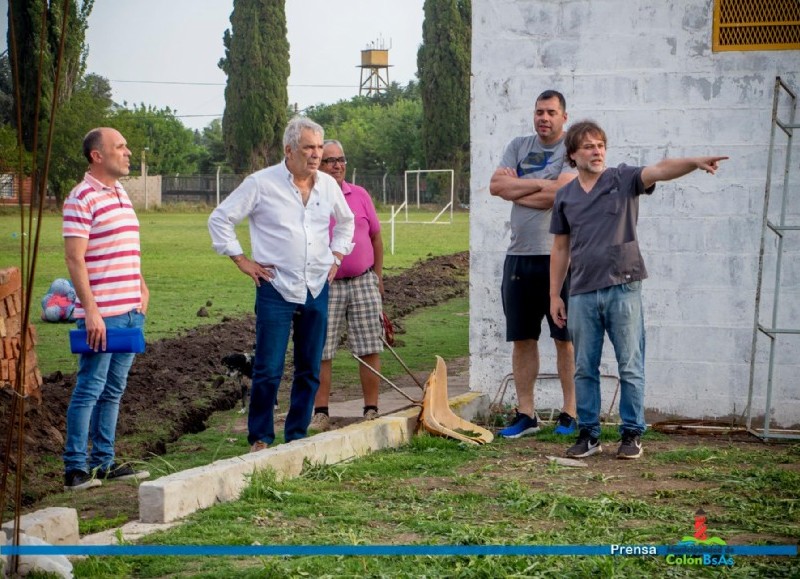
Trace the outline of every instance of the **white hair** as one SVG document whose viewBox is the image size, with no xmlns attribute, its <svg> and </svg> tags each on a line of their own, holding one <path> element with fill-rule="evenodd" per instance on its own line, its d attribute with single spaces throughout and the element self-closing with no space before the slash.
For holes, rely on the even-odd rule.
<svg viewBox="0 0 800 579">
<path fill-rule="evenodd" d="M 294 116 L 288 123 L 285 130 L 283 138 L 283 143 L 284 147 L 289 146 L 292 150 L 296 150 L 299 146 L 301 134 L 303 130 L 310 130 L 324 139 L 324 128 L 307 117 L 303 116 Z"/>
<path fill-rule="evenodd" d="M 323 146 L 332 145 L 338 146 L 342 151 L 344 154 L 344 149 L 342 143 L 339 141 L 335 139 L 328 139 L 323 141 Z"/>
</svg>

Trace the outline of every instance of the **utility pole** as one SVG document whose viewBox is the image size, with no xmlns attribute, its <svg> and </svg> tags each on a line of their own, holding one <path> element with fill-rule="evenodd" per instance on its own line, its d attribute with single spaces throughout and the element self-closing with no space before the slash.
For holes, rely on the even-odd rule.
<svg viewBox="0 0 800 579">
<path fill-rule="evenodd" d="M 146 157 L 146 153 L 149 149 L 149 147 L 144 147 L 141 154 L 141 173 L 144 180 L 144 200 L 145 210 L 149 209 L 148 208 L 148 185 L 147 172 Z"/>
</svg>

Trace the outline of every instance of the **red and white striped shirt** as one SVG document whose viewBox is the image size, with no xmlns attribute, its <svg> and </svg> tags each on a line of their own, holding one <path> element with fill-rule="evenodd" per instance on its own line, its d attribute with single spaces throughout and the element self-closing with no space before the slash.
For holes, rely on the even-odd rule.
<svg viewBox="0 0 800 579">
<path fill-rule="evenodd" d="M 72 190 L 64 203 L 62 237 L 80 237 L 88 240 L 85 258 L 91 290 L 101 316 L 106 317 L 123 314 L 142 306 L 139 224 L 130 199 L 120 183 L 116 182 L 114 188 L 106 186 L 87 172 L 83 181 Z M 74 312 L 75 318 L 85 318 L 85 312 L 78 298 Z"/>
</svg>

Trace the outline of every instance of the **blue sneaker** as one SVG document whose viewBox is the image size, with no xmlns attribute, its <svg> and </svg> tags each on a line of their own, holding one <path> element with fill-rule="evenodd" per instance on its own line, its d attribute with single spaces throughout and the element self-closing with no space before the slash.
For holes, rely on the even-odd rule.
<svg viewBox="0 0 800 579">
<path fill-rule="evenodd" d="M 555 434 L 564 435 L 573 435 L 577 430 L 577 420 L 565 412 L 561 412 L 556 422 L 556 427 L 554 431 Z"/>
<path fill-rule="evenodd" d="M 498 435 L 507 438 L 514 439 L 539 432 L 539 427 L 537 419 L 521 413 L 516 412 L 516 416 L 511 425 L 498 432 Z"/>
</svg>

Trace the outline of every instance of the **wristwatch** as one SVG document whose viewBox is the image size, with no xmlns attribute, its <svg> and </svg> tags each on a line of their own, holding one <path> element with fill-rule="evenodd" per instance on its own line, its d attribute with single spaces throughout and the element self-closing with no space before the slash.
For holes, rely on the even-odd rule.
<svg viewBox="0 0 800 579">
<path fill-rule="evenodd" d="M 333 256 L 334 258 L 334 264 L 338 267 L 340 267 L 342 262 L 343 261 L 334 254 Z"/>
</svg>

